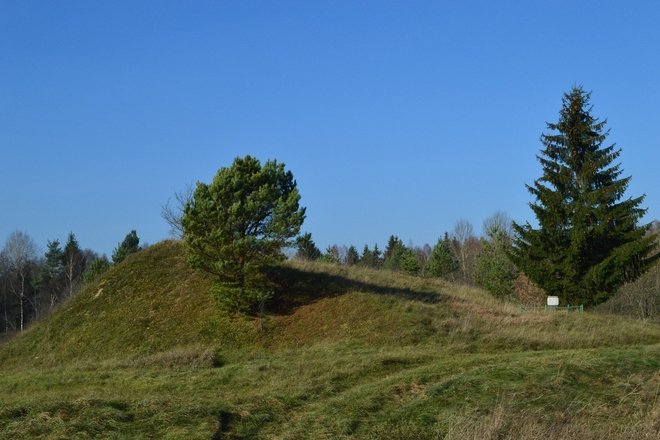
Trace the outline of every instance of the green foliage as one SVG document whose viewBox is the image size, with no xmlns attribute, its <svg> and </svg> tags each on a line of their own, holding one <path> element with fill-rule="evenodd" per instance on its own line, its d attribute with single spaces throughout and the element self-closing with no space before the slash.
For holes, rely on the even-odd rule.
<svg viewBox="0 0 660 440">
<path fill-rule="evenodd" d="M 387 269 L 396 271 L 401 268 L 401 262 L 403 257 L 406 252 L 406 248 L 401 239 L 400 240 L 397 236 L 391 235 L 386 246 L 383 257 L 383 266 Z"/>
<path fill-rule="evenodd" d="M 83 275 L 83 280 L 85 283 L 89 283 L 95 280 L 96 278 L 109 270 L 111 266 L 107 258 L 105 256 L 93 260 Z"/>
<path fill-rule="evenodd" d="M 70 232 L 67 238 L 67 241 L 64 247 L 63 254 L 63 260 L 66 265 L 66 261 L 73 259 L 82 259 L 82 252 L 76 237 L 74 233 Z"/>
<path fill-rule="evenodd" d="M 376 243 L 371 251 L 367 244 L 364 246 L 360 260 L 360 265 L 370 268 L 377 268 L 382 265 L 381 254 Z"/>
<path fill-rule="evenodd" d="M 311 261 L 318 260 L 321 256 L 321 252 L 313 241 L 311 233 L 307 232 L 301 236 L 296 239 L 296 245 L 297 249 L 295 257 L 297 259 L 307 261 Z"/>
<path fill-rule="evenodd" d="M 591 115 L 590 94 L 577 86 L 564 95 L 558 122 L 546 124 L 553 133 L 541 136 L 544 148 L 539 159 L 544 174 L 527 188 L 536 199 L 531 205 L 540 227 L 534 228 L 528 223 L 523 225 L 513 224 L 516 236 L 513 260 L 525 274 L 550 295 L 558 295 L 564 303 L 592 305 L 603 302 L 623 283 L 634 280 L 649 267 L 660 254 L 650 255 L 653 248 L 652 238 L 644 237 L 648 226 L 637 226 L 645 211 L 639 207 L 644 197 L 623 199 L 631 177 L 622 177 L 621 165 L 614 163 L 622 151 L 613 145 L 602 146 L 609 132 L 605 129 L 606 121 L 600 121 Z"/>
<path fill-rule="evenodd" d="M 325 263 L 337 264 L 341 263 L 341 254 L 339 250 L 339 246 L 335 244 L 327 247 L 324 252 L 320 259 L 322 261 Z"/>
<path fill-rule="evenodd" d="M 411 275 L 418 275 L 420 270 L 419 261 L 415 252 L 411 249 L 406 247 L 403 252 L 400 256 L 399 265 L 399 270 L 404 273 Z"/>
<path fill-rule="evenodd" d="M 270 299 L 273 295 L 273 291 L 262 287 L 258 288 L 241 287 L 230 284 L 216 282 L 213 287 L 213 292 L 217 302 L 221 308 L 231 312 L 236 311 L 246 313 L 263 312 L 263 310 L 255 310 L 255 306 L 263 306 L 266 300 Z"/>
<path fill-rule="evenodd" d="M 392 234 L 389 239 L 386 248 L 384 252 L 383 267 L 393 271 L 400 271 L 412 275 L 416 275 L 419 273 L 420 267 L 417 257 L 414 251 L 405 246 L 401 240 Z"/>
<path fill-rule="evenodd" d="M 331 245 L 327 247 L 325 252 L 321 256 L 320 260 L 327 263 L 338 264 L 341 262 L 341 255 L 339 247 L 336 245 Z"/>
<path fill-rule="evenodd" d="M 64 254 L 62 249 L 61 249 L 59 240 L 55 239 L 56 240 L 48 240 L 47 245 L 47 249 L 44 255 L 44 262 L 42 268 L 42 278 L 45 280 L 52 280 L 61 277 L 63 262 L 63 258 Z"/>
<path fill-rule="evenodd" d="M 452 250 L 451 240 L 446 232 L 443 240 L 439 240 L 433 248 L 431 255 L 426 267 L 426 272 L 428 275 L 446 279 L 450 279 L 452 274 L 456 272 L 459 268 L 459 262 Z"/>
<path fill-rule="evenodd" d="M 67 293 L 70 298 L 73 295 L 82 280 L 82 276 L 85 268 L 85 258 L 76 238 L 72 231 L 70 232 L 63 250 L 62 260 L 63 262 L 63 270 Z"/>
<path fill-rule="evenodd" d="M 599 307 L 602 311 L 630 316 L 645 320 L 649 319 L 660 323 L 660 259 L 646 272 L 633 282 L 623 285 L 616 293 L 613 297 Z M 652 234 L 656 238 L 659 249 L 660 247 L 660 223 L 655 222 Z"/>
<path fill-rule="evenodd" d="M 41 268 L 40 285 L 42 292 L 50 298 L 50 305 L 53 306 L 58 302 L 61 291 L 64 284 L 63 262 L 64 258 L 64 253 L 60 246 L 59 240 L 48 240 L 47 249 L 44 255 L 44 260 Z"/>
<path fill-rule="evenodd" d="M 511 240 L 503 231 L 497 230 L 491 230 L 489 238 L 482 241 L 482 252 L 478 255 L 474 275 L 476 283 L 498 298 L 506 298 L 512 296 L 514 289 L 514 283 L 518 275 L 518 270 L 509 257 L 511 250 Z"/>
<path fill-rule="evenodd" d="M 129 233 L 128 233 L 121 243 L 115 248 L 112 255 L 112 259 L 114 264 L 118 264 L 124 260 L 127 256 L 140 250 L 139 243 L 139 238 L 135 230 L 133 230 Z"/>
<path fill-rule="evenodd" d="M 251 319 L 240 316 L 230 318 L 215 306 L 213 296 L 213 280 L 207 275 L 190 267 L 184 245 L 176 241 L 166 241 L 150 247 L 112 268 L 89 283 L 85 283 L 78 294 L 63 304 L 58 312 L 45 320 L 35 324 L 18 345 L 9 350 L 17 357 L 20 352 L 26 357 L 26 365 L 60 365 L 64 362 L 74 362 L 85 359 L 92 362 L 114 356 L 128 357 L 151 354 L 184 346 L 199 344 L 229 344 L 236 348 L 255 335 Z M 6 363 L 4 347 L 0 344 L 0 366 Z"/>
<path fill-rule="evenodd" d="M 660 364 L 660 326 L 608 315 L 526 312 L 473 288 L 379 270 L 297 261 L 282 262 L 275 272 L 291 274 L 277 292 L 295 304 L 287 313 L 266 310 L 263 332 L 257 332 L 257 321 L 213 307 L 211 277 L 190 268 L 181 242 L 161 242 L 109 270 L 51 316 L 0 348 L 0 438 L 249 438 L 428 439 L 499 438 L 620 439 L 657 437 L 657 387 Z"/>
<path fill-rule="evenodd" d="M 351 245 L 348 249 L 346 254 L 345 263 L 350 266 L 351 266 L 355 265 L 359 263 L 360 257 L 355 246 Z"/>
<path fill-rule="evenodd" d="M 182 221 L 185 242 L 189 250 L 190 261 L 193 266 L 216 276 L 219 282 L 218 291 L 227 291 L 235 288 L 241 291 L 263 288 L 268 291 L 263 274 L 264 268 L 283 259 L 282 248 L 292 244 L 291 239 L 298 235 L 305 216 L 305 208 L 299 206 L 300 196 L 292 173 L 285 170 L 284 165 L 270 159 L 262 166 L 258 160 L 250 156 L 235 159 L 231 167 L 220 169 L 211 184 L 198 183 L 192 199 L 186 204 Z"/>
</svg>

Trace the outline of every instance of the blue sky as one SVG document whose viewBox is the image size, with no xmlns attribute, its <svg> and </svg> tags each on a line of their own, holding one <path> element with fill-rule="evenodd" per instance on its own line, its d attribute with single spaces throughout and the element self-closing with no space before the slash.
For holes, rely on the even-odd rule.
<svg viewBox="0 0 660 440">
<path fill-rule="evenodd" d="M 633 175 L 628 196 L 646 194 L 647 220 L 660 218 L 659 136 L 660 104 L 660 3 L 652 1 L 497 1 L 311 1 L 125 1 L 110 2 L 2 0 L 0 10 L 0 242 L 16 229 L 29 233 L 43 251 L 47 239 L 63 239 L 73 230 L 82 246 L 108 255 L 131 229 L 136 229 L 143 242 L 154 243 L 167 237 L 168 228 L 160 216 L 161 205 L 189 183 L 210 181 L 218 168 L 230 165 L 234 157 L 248 154 L 285 163 L 297 179 L 307 217 L 303 230 L 311 232 L 320 248 L 331 244 L 384 245 L 390 233 L 415 244 L 431 243 L 464 217 L 480 232 L 482 220 L 500 210 L 519 221 L 534 220 L 525 186 L 541 175 L 536 157 L 546 122 L 556 122 L 562 94 L 577 84 L 592 92 L 593 114 L 608 119 L 611 140 L 624 150 L 620 159 L 626 175 Z"/>
</svg>

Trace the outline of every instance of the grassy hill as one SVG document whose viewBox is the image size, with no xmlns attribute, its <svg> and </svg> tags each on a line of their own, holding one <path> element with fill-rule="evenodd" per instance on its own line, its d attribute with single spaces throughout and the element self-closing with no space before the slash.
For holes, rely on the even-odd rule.
<svg viewBox="0 0 660 440">
<path fill-rule="evenodd" d="M 90 285 L 53 315 L 0 348 L 0 438 L 312 438 L 415 439 L 458 438 L 656 438 L 660 433 L 660 326 L 607 315 L 525 312 L 514 305 L 498 302 L 480 290 L 386 272 L 309 263 L 287 263 L 270 275 L 279 288 L 263 320 L 230 315 L 218 309 L 210 293 L 211 279 L 188 268 L 182 246 L 177 242 L 164 242 L 132 256 Z"/>
</svg>

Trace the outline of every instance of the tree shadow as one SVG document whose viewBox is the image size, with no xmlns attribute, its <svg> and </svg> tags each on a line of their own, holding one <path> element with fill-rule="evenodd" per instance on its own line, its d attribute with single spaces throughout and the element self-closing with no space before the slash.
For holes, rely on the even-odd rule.
<svg viewBox="0 0 660 440">
<path fill-rule="evenodd" d="M 368 292 L 383 295 L 393 296 L 409 300 L 435 304 L 448 301 L 451 296 L 433 291 L 418 290 L 407 288 L 390 287 L 377 284 L 354 280 L 343 276 L 319 272 L 312 272 L 284 266 L 270 268 L 267 273 L 269 281 L 275 286 L 274 295 L 267 305 L 268 310 L 273 313 L 284 315 L 291 314 L 300 306 L 311 304 L 321 299 L 335 297 L 351 292 Z"/>
</svg>

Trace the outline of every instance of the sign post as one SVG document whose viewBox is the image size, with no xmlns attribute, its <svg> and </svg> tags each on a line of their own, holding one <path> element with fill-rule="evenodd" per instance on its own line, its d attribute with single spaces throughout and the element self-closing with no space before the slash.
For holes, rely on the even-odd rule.
<svg viewBox="0 0 660 440">
<path fill-rule="evenodd" d="M 547 296 L 546 308 L 555 308 L 559 306 L 559 297 L 557 296 Z"/>
</svg>

